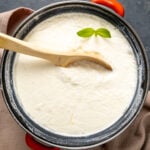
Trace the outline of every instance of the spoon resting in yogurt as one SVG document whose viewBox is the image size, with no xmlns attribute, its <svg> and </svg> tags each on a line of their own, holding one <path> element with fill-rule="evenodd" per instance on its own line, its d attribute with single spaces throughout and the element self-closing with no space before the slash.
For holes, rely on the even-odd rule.
<svg viewBox="0 0 150 150">
<path fill-rule="evenodd" d="M 37 46 L 32 44 L 18 39 L 7 35 L 2 33 L 0 33 L 0 48 L 3 48 L 11 50 L 15 52 L 21 53 L 27 55 L 33 56 L 45 59 L 50 61 L 56 65 L 64 67 L 66 67 L 71 64 L 77 61 L 86 60 L 94 62 L 101 65 L 102 66 L 109 70 L 112 70 L 112 66 L 106 61 L 100 53 L 90 52 L 76 52 L 72 51 L 68 52 L 56 52 L 48 49 L 37 47 Z"/>
</svg>

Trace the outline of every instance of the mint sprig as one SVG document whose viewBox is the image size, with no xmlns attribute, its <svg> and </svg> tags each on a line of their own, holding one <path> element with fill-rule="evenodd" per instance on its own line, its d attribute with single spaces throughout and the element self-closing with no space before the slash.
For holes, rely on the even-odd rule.
<svg viewBox="0 0 150 150">
<path fill-rule="evenodd" d="M 90 28 L 86 28 L 79 30 L 77 33 L 77 35 L 84 38 L 88 38 L 92 36 L 92 35 L 104 37 L 102 38 L 111 38 L 111 34 L 109 30 L 105 28 L 99 28 L 95 30 L 96 29 Z"/>
</svg>

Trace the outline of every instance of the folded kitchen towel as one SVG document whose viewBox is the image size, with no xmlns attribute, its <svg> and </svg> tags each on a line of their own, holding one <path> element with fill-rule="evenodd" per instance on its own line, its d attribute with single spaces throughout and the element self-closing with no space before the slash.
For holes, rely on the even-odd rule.
<svg viewBox="0 0 150 150">
<path fill-rule="evenodd" d="M 150 93 L 149 91 L 147 98 L 143 107 L 139 115 L 138 116 L 130 126 L 121 134 L 111 141 L 101 146 L 91 149 L 94 150 L 150 150 Z M 25 143 L 25 134 L 24 130 L 19 127 L 19 126 L 14 120 L 7 109 L 0 92 L 0 150 L 29 150 Z M 0 32 L 6 33 L 11 35 L 15 28 L 23 20 L 33 12 L 31 9 L 25 8 L 17 8 L 17 9 L 2 13 L 0 13 Z M 0 51 L 0 59 L 2 55 L 2 48 Z"/>
</svg>

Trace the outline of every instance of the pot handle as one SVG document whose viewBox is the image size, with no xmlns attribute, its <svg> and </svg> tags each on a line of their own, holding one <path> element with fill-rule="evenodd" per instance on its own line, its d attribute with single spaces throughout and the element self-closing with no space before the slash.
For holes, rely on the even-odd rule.
<svg viewBox="0 0 150 150">
<path fill-rule="evenodd" d="M 48 147 L 43 145 L 36 141 L 35 141 L 33 137 L 27 133 L 26 134 L 25 139 L 26 143 L 31 149 L 32 150 L 61 150 L 59 148 L 53 147 Z"/>
<path fill-rule="evenodd" d="M 91 0 L 91 2 L 95 2 L 94 3 L 103 5 L 112 9 L 118 14 L 123 17 L 124 17 L 125 10 L 124 12 L 124 6 L 119 2 L 117 1 L 119 0 Z"/>
</svg>

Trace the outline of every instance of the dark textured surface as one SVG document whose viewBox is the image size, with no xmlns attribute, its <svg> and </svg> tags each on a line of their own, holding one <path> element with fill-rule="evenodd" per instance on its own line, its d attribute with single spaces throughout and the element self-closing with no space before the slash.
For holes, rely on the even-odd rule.
<svg viewBox="0 0 150 150">
<path fill-rule="evenodd" d="M 136 31 L 140 37 L 145 47 L 150 61 L 150 23 L 150 0 L 118 0 L 124 5 L 126 13 L 125 18 L 132 26 Z M 49 4 L 54 2 L 61 1 L 59 0 L 0 0 L 0 12 L 1 12 L 16 8 L 17 7 L 23 6 L 25 7 L 29 7 L 36 10 L 37 9 L 41 8 L 41 7 Z"/>
</svg>

